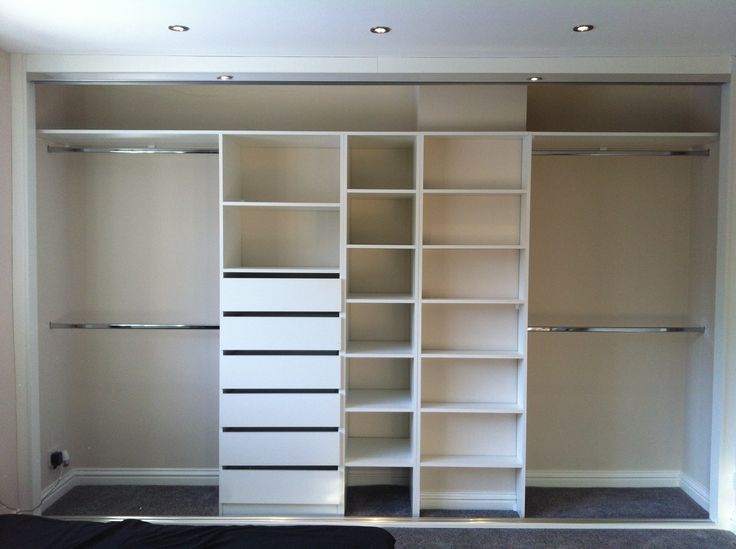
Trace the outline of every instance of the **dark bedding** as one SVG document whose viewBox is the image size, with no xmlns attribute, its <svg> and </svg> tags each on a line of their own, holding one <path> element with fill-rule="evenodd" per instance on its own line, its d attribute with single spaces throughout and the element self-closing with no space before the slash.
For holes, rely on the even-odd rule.
<svg viewBox="0 0 736 549">
<path fill-rule="evenodd" d="M 101 523 L 80 521 L 65 521 L 26 515 L 0 515 L 0 549 L 119 548 L 264 548 L 282 549 L 295 548 L 336 549 L 340 548 L 373 549 L 393 548 L 395 539 L 386 530 L 375 527 L 335 526 L 210 526 L 158 525 L 136 520 Z"/>
</svg>

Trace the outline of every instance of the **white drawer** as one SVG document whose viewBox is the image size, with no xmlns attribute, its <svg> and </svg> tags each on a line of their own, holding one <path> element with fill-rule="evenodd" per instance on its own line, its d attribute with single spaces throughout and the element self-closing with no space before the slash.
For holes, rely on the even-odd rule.
<svg viewBox="0 0 736 549">
<path fill-rule="evenodd" d="M 220 293 L 221 310 L 228 311 L 323 311 L 337 312 L 341 311 L 342 296 L 341 291 L 341 280 L 336 278 L 325 279 L 273 278 L 225 278 L 221 280 Z"/>
<path fill-rule="evenodd" d="M 340 350 L 341 334 L 341 319 L 337 317 L 318 317 L 306 316 L 302 317 L 224 316 L 222 320 L 220 338 L 222 350 Z"/>
<path fill-rule="evenodd" d="M 220 434 L 220 461 L 221 465 L 288 466 L 337 466 L 339 462 L 340 448 L 338 432 L 226 432 Z"/>
<path fill-rule="evenodd" d="M 250 503 L 273 504 L 335 505 L 340 503 L 341 488 L 338 471 L 298 471 L 260 470 L 221 470 L 220 475 L 220 503 L 225 504 Z"/>
<path fill-rule="evenodd" d="M 221 357 L 220 379 L 220 388 L 245 389 L 277 388 L 290 389 L 300 389 L 339 388 L 341 379 L 340 356 L 277 356 L 227 356 Z"/>
<path fill-rule="evenodd" d="M 338 427 L 340 423 L 340 395 L 336 393 L 299 394 L 268 393 L 260 394 L 225 393 L 221 395 L 221 427 Z"/>
</svg>

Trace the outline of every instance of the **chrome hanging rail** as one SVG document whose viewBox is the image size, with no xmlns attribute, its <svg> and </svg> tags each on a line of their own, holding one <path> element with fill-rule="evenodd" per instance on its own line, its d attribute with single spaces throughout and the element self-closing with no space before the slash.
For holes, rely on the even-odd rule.
<svg viewBox="0 0 736 549">
<path fill-rule="evenodd" d="M 532 156 L 567 156 L 590 157 L 613 157 L 636 156 L 657 156 L 664 157 L 687 156 L 707 157 L 711 155 L 708 149 L 684 150 L 631 149 L 629 150 L 619 149 L 537 149 L 532 151 Z"/>
<path fill-rule="evenodd" d="M 153 323 L 77 323 L 55 322 L 49 322 L 49 329 L 124 329 L 147 330 L 218 330 L 220 325 L 196 324 Z"/>
<path fill-rule="evenodd" d="M 175 148 L 153 147 L 95 147 L 73 146 L 57 146 L 47 145 L 47 153 L 110 153 L 133 154 L 219 154 L 218 148 Z"/>
<path fill-rule="evenodd" d="M 527 331 L 531 332 L 554 333 L 705 333 L 705 327 L 677 327 L 673 326 L 661 327 L 627 327 L 605 326 L 529 326 Z"/>
</svg>

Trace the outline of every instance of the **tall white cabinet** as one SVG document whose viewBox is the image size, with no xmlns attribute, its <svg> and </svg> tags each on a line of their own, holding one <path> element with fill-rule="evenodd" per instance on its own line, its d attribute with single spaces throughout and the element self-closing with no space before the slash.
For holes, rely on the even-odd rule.
<svg viewBox="0 0 736 549">
<path fill-rule="evenodd" d="M 408 509 L 417 517 L 423 509 L 499 509 L 523 512 L 524 472 L 529 176 L 531 137 L 522 133 L 291 133 L 223 134 L 221 143 L 222 203 L 220 498 L 222 514 L 342 514 L 352 484 L 404 482 L 411 485 Z"/>
</svg>

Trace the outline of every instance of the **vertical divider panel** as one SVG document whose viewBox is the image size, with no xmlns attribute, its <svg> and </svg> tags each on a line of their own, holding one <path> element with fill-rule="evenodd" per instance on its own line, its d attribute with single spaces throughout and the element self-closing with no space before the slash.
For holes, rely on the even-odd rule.
<svg viewBox="0 0 736 549">
<path fill-rule="evenodd" d="M 413 392 L 412 396 L 413 414 L 412 451 L 413 462 L 411 490 L 412 514 L 416 517 L 420 516 L 421 472 L 420 464 L 421 444 L 420 438 L 421 434 L 421 364 L 422 334 L 421 326 L 422 302 L 423 221 L 424 135 L 420 134 L 416 136 L 415 149 L 415 186 L 416 190 L 414 240 L 416 247 L 414 262 L 414 342 L 413 377 L 412 382 Z"/>
<path fill-rule="evenodd" d="M 345 357 L 345 352 L 348 338 L 347 305 L 346 301 L 348 284 L 347 239 L 348 229 L 347 210 L 348 212 L 347 193 L 349 166 L 348 141 L 347 134 L 340 134 L 340 219 L 339 223 L 340 231 L 340 246 L 339 259 L 341 287 L 341 309 L 340 313 L 342 334 L 340 354 L 341 372 L 340 399 L 341 403 L 340 418 L 340 465 L 339 469 L 342 498 L 339 507 L 339 514 L 345 516 L 345 506 L 347 495 L 347 470 L 345 464 L 346 460 L 347 434 L 346 402 L 348 382 L 347 361 Z"/>
<path fill-rule="evenodd" d="M 528 278 L 530 247 L 529 229 L 530 225 L 531 179 L 532 153 L 532 135 L 528 133 L 523 137 L 522 146 L 522 180 L 521 185 L 526 194 L 522 196 L 520 218 L 520 243 L 522 247 L 519 252 L 519 297 L 523 302 L 518 313 L 519 332 L 518 341 L 521 358 L 518 363 L 517 401 L 523 412 L 518 416 L 517 439 L 517 448 L 518 456 L 521 467 L 517 474 L 517 508 L 520 518 L 525 518 L 526 456 L 527 392 L 527 365 L 528 355 L 527 348 L 528 326 Z"/>
<path fill-rule="evenodd" d="M 220 288 L 218 295 L 219 324 L 222 325 L 223 314 L 222 316 L 221 297 L 222 279 L 225 265 L 224 254 L 224 213 L 223 208 L 224 194 L 225 162 L 228 160 L 229 156 L 223 134 L 219 134 L 218 138 L 219 150 L 219 197 L 218 202 L 219 216 L 219 266 L 218 271 L 219 275 L 218 279 Z M 221 371 L 223 366 L 222 340 L 218 337 L 218 371 Z M 222 416 L 221 411 L 218 414 L 218 440 L 222 432 Z M 223 516 L 223 507 L 222 500 L 218 495 L 218 515 Z M 218 462 L 218 490 L 220 485 L 221 469 Z"/>
</svg>

